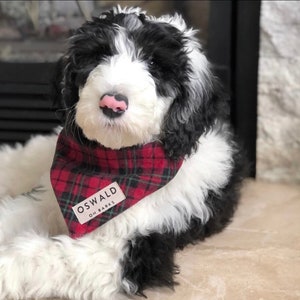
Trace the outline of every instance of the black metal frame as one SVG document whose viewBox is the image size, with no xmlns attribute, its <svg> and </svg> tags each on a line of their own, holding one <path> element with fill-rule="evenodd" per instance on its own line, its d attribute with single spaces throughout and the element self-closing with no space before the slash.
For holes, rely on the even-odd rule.
<svg viewBox="0 0 300 300">
<path fill-rule="evenodd" d="M 215 71 L 220 78 L 231 95 L 231 120 L 236 132 L 246 151 L 250 165 L 250 175 L 255 177 L 256 171 L 256 148 L 257 126 L 257 91 L 258 75 L 259 41 L 260 1 L 233 1 L 225 0 L 223 1 L 212 1 L 210 5 L 211 10 L 208 46 L 208 55 L 210 59 L 215 65 Z"/>
</svg>

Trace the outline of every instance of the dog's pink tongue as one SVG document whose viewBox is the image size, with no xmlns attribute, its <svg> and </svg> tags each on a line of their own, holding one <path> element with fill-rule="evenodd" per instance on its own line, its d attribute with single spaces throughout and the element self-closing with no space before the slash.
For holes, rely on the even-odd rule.
<svg viewBox="0 0 300 300">
<path fill-rule="evenodd" d="M 105 108 L 106 107 L 111 109 L 115 112 L 124 111 L 127 109 L 127 105 L 125 101 L 116 99 L 115 96 L 107 95 L 106 95 L 102 97 L 99 104 L 101 108 Z"/>
</svg>

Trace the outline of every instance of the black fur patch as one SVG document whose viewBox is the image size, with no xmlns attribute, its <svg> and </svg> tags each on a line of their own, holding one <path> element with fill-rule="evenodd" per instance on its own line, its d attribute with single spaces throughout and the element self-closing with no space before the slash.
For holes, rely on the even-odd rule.
<svg viewBox="0 0 300 300">
<path fill-rule="evenodd" d="M 238 202 L 241 183 L 246 171 L 244 156 L 241 151 L 237 150 L 233 158 L 236 163 L 233 170 L 232 175 L 227 184 L 219 193 L 209 192 L 206 202 L 213 212 L 213 215 L 207 223 L 203 225 L 200 219 L 192 218 L 188 229 L 180 234 L 168 233 L 161 234 L 153 233 L 148 236 L 140 236 L 129 242 L 129 250 L 122 263 L 123 267 L 123 277 L 135 285 L 137 289 L 137 294 L 144 295 L 143 292 L 146 288 L 156 286 L 164 286 L 173 288 L 176 283 L 173 276 L 178 273 L 179 269 L 175 264 L 174 259 L 175 253 L 177 249 L 182 249 L 189 244 L 194 244 L 224 229 L 231 220 Z"/>
<path fill-rule="evenodd" d="M 170 158 L 175 159 L 186 155 L 190 155 L 198 146 L 198 141 L 201 135 L 208 133 L 215 124 L 216 119 L 222 122 L 228 119 L 229 113 L 229 98 L 225 94 L 218 80 L 212 78 L 209 86 L 203 96 L 201 90 L 198 91 L 198 94 L 194 95 L 195 99 L 187 99 L 191 96 L 187 92 L 187 87 L 183 89 L 180 95 L 174 101 L 166 117 L 162 131 L 162 138 L 166 152 Z M 181 122 L 180 118 L 186 108 L 187 103 L 192 103 L 201 103 L 193 112 L 185 122 Z M 184 83 L 188 86 L 188 81 Z"/>
<path fill-rule="evenodd" d="M 161 96 L 169 96 L 173 94 L 179 95 L 179 93 L 183 88 L 183 83 L 187 81 L 189 69 L 188 60 L 184 46 L 186 42 L 181 32 L 169 24 L 161 23 L 145 22 L 144 26 L 132 34 L 134 42 L 136 43 L 137 47 L 143 49 L 140 58 L 148 63 L 149 67 L 149 71 L 155 81 L 157 93 Z"/>
<path fill-rule="evenodd" d="M 175 285 L 174 274 L 178 273 L 178 268 L 174 263 L 174 258 L 176 246 L 176 241 L 172 235 L 161 234 L 157 233 L 153 233 L 148 236 L 140 236 L 129 242 L 129 251 L 123 262 L 123 276 L 137 287 L 137 295 L 144 295 L 143 292 L 146 288 L 156 286 L 166 286 L 171 288 Z"/>
</svg>

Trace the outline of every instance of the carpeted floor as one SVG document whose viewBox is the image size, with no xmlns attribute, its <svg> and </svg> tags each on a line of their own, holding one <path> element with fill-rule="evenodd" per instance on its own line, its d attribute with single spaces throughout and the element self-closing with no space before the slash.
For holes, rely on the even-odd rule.
<svg viewBox="0 0 300 300">
<path fill-rule="evenodd" d="M 188 247 L 177 255 L 177 262 L 181 267 L 181 273 L 176 277 L 180 284 L 174 291 L 155 289 L 146 293 L 149 300 L 217 300 L 221 299 L 228 300 L 300 300 L 300 186 L 292 186 L 249 181 L 244 186 L 241 204 L 232 223 L 224 232 L 209 239 L 205 242 L 197 245 Z"/>
</svg>

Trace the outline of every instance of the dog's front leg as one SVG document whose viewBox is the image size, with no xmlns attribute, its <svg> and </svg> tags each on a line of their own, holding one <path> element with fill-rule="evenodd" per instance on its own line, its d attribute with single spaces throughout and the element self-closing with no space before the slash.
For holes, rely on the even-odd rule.
<svg viewBox="0 0 300 300">
<path fill-rule="evenodd" d="M 0 251 L 0 299 L 22 299 L 52 297 L 68 298 L 74 300 L 114 299 L 121 288 L 121 269 L 120 262 L 126 249 L 126 241 L 120 239 L 97 237 L 93 236 L 93 239 L 87 236 L 81 239 L 74 240 L 66 236 L 58 236 L 53 238 L 49 238 L 33 235 L 26 235 L 28 236 L 18 237 L 9 245 L 1 246 Z"/>
</svg>

